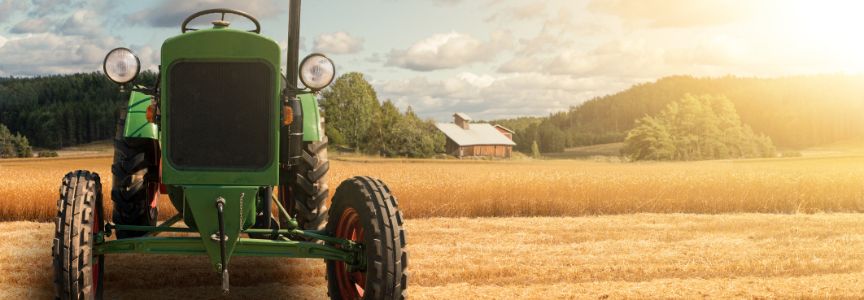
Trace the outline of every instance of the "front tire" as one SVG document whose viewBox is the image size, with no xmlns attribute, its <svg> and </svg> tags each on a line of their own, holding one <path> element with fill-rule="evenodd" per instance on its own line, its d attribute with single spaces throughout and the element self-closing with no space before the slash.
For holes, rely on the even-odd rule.
<svg viewBox="0 0 864 300">
<path fill-rule="evenodd" d="M 327 268 L 328 292 L 331 299 L 405 299 L 407 286 L 407 257 L 405 233 L 403 226 L 403 219 L 396 199 L 385 184 L 378 179 L 358 176 L 342 182 L 336 191 L 332 203 L 326 231 L 332 236 L 353 240 L 363 245 L 365 259 L 367 263 L 365 270 L 350 270 L 345 262 L 326 260 Z"/>
<path fill-rule="evenodd" d="M 79 170 L 67 174 L 63 179 L 58 204 L 55 235 L 52 252 L 55 281 L 55 294 L 57 299 L 102 299 L 102 282 L 104 267 L 104 256 L 94 256 L 93 251 L 96 236 L 103 231 L 104 227 L 101 186 L 99 174 Z"/>
</svg>

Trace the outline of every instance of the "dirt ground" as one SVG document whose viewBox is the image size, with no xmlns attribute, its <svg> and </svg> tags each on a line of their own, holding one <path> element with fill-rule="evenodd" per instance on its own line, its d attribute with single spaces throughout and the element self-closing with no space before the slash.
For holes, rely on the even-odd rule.
<svg viewBox="0 0 864 300">
<path fill-rule="evenodd" d="M 487 299 L 724 298 L 859 298 L 864 292 L 864 214 L 777 215 L 767 214 L 696 215 L 686 214 L 636 214 L 611 216 L 558 218 L 441 218 L 408 220 L 409 264 L 409 297 L 415 299 Z M 218 276 L 210 273 L 204 257 L 117 255 L 106 257 L 106 296 L 110 299 L 221 299 Z M 0 299 L 48 299 L 52 297 L 50 251 L 53 223 L 7 222 L 0 225 Z M 231 262 L 231 299 L 249 299 L 326 298 L 323 261 L 238 257 Z"/>
</svg>

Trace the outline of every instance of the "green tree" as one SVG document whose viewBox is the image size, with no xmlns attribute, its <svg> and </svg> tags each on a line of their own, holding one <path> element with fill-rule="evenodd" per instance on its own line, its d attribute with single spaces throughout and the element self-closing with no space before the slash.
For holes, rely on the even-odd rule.
<svg viewBox="0 0 864 300">
<path fill-rule="evenodd" d="M 6 126 L 0 123 L 0 158 L 7 158 L 14 157 L 17 155 L 15 147 L 12 140 L 14 137 Z"/>
<path fill-rule="evenodd" d="M 417 157 L 427 157 L 444 151 L 443 147 L 445 142 L 444 136 L 434 127 L 434 123 L 430 120 L 422 120 L 414 113 L 412 108 L 409 106 L 404 114 L 389 133 L 391 136 L 390 155 L 394 156 Z"/>
<path fill-rule="evenodd" d="M 545 153 L 558 152 L 564 151 L 566 144 L 566 140 L 567 138 L 565 133 L 550 121 L 544 121 L 539 125 L 538 130 L 539 144 L 541 152 Z"/>
<path fill-rule="evenodd" d="M 395 154 L 394 150 L 397 144 L 396 140 L 390 131 L 397 126 L 402 118 L 401 114 L 393 102 L 388 99 L 377 109 L 370 128 L 368 132 L 367 139 L 363 146 L 364 151 L 371 154 L 386 156 L 391 156 Z"/>
<path fill-rule="evenodd" d="M 20 158 L 28 157 L 32 157 L 32 149 L 27 138 L 19 133 L 13 135 L 9 129 L 4 125 L 0 123 L 0 158 L 22 157 Z"/>
<path fill-rule="evenodd" d="M 27 138 L 19 133 L 15 133 L 17 134 L 12 138 L 12 143 L 14 147 L 16 156 L 23 158 L 27 158 L 32 157 L 32 149 Z"/>
<path fill-rule="evenodd" d="M 647 116 L 637 120 L 636 127 L 629 132 L 625 140 L 625 144 L 621 151 L 624 156 L 633 161 L 642 160 L 691 160 L 754 157 L 771 157 L 776 154 L 771 139 L 764 135 L 757 135 L 747 126 L 742 124 L 733 104 L 726 98 L 706 95 L 696 96 L 687 94 L 679 100 L 671 103 L 655 117 Z"/>
<path fill-rule="evenodd" d="M 325 132 L 341 137 L 330 139 L 335 143 L 343 143 L 356 149 L 367 143 L 368 133 L 373 124 L 373 119 L 379 109 L 379 104 L 376 93 L 373 88 L 364 77 L 362 73 L 352 72 L 341 75 L 329 88 L 322 92 L 322 104 L 324 108 L 324 114 L 327 119 Z"/>
<path fill-rule="evenodd" d="M 646 117 L 637 121 L 637 127 L 630 131 L 625 141 L 625 145 L 621 151 L 624 156 L 633 161 L 644 160 L 668 160 L 672 159 L 676 151 L 675 145 L 664 121 L 651 117 Z"/>
</svg>

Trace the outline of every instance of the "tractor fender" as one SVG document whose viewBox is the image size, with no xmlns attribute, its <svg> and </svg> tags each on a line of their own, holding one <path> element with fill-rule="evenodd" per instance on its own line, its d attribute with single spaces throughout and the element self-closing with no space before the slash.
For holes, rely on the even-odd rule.
<svg viewBox="0 0 864 300">
<path fill-rule="evenodd" d="M 132 91 L 129 98 L 128 103 L 125 122 L 124 137 L 129 138 L 145 138 L 158 140 L 158 125 L 148 122 L 146 115 L 148 106 L 152 104 L 152 96 L 141 93 L 140 92 Z"/>
<path fill-rule="evenodd" d="M 303 124 L 303 141 L 308 142 L 316 142 L 321 141 L 321 134 L 322 130 L 321 126 L 319 109 L 316 96 L 312 93 L 304 93 L 298 95 L 301 104 L 303 116 L 302 118 Z"/>
</svg>

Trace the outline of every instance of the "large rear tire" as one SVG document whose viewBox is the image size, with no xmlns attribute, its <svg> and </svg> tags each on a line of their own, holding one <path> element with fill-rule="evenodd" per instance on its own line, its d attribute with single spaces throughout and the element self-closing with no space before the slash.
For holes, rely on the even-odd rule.
<svg viewBox="0 0 864 300">
<path fill-rule="evenodd" d="M 327 181 L 327 174 L 329 170 L 329 161 L 327 157 L 327 139 L 325 135 L 320 142 L 304 142 L 300 165 L 294 166 L 287 186 L 280 186 L 279 192 L 287 191 L 288 196 L 283 202 L 289 214 L 296 218 L 299 225 L 302 229 L 313 230 L 324 230 L 328 217 L 328 209 L 326 202 L 329 197 L 329 187 Z"/>
<path fill-rule="evenodd" d="M 355 177 L 342 182 L 336 191 L 332 202 L 327 230 L 330 235 L 356 241 L 363 245 L 365 259 L 367 268 L 359 270 L 350 269 L 346 262 L 326 260 L 327 268 L 328 292 L 331 299 L 405 299 L 407 287 L 407 257 L 405 233 L 403 226 L 403 219 L 396 199 L 385 184 L 378 179 L 367 177 Z"/>
<path fill-rule="evenodd" d="M 138 138 L 124 138 L 124 133 L 126 114 L 126 108 L 120 110 L 114 142 L 114 160 L 112 166 L 112 173 L 113 177 L 111 195 L 114 206 L 112 220 L 115 224 L 155 226 L 157 220 L 158 212 L 155 202 L 159 191 L 159 181 L 158 168 L 159 154 L 158 143 L 152 139 Z M 147 233 L 143 231 L 129 231 L 117 230 L 117 238 L 139 237 Z"/>
<path fill-rule="evenodd" d="M 101 185 L 99 174 L 79 170 L 67 174 L 63 179 L 58 202 L 58 210 L 55 234 L 52 251 L 55 280 L 55 294 L 57 299 L 101 299 L 103 289 L 102 282 L 104 267 L 104 256 L 94 256 L 93 249 L 96 235 L 104 230 L 104 224 Z"/>
</svg>

